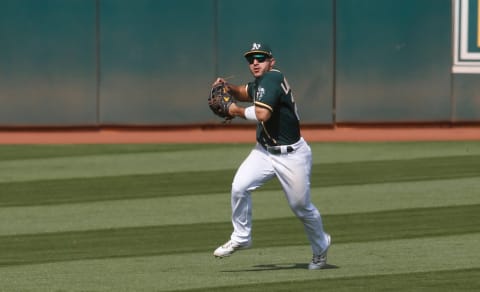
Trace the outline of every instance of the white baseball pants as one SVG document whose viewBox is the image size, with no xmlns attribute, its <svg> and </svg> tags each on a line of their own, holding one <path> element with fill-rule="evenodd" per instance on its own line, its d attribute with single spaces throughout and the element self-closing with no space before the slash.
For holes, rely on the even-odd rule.
<svg viewBox="0 0 480 292">
<path fill-rule="evenodd" d="M 272 154 L 268 152 L 258 143 L 238 169 L 233 181 L 231 195 L 232 221 L 234 230 L 230 239 L 241 244 L 251 241 L 252 217 L 252 203 L 251 192 L 260 187 L 266 182 L 276 176 L 281 184 L 290 208 L 303 224 L 314 254 L 319 254 L 328 247 L 327 237 L 324 231 L 321 216 L 318 210 L 312 203 L 310 197 L 310 180 L 312 161 L 311 149 L 302 137 L 297 143 L 291 145 L 295 151 L 290 153 L 278 154 Z"/>
</svg>

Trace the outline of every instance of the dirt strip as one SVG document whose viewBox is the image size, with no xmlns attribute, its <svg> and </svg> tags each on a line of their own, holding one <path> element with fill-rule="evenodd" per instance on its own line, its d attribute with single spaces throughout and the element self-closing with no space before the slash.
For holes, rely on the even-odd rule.
<svg viewBox="0 0 480 292">
<path fill-rule="evenodd" d="M 219 143 L 255 143 L 255 130 L 251 128 L 236 128 L 227 126 L 223 127 L 208 128 L 196 127 L 175 129 L 102 129 L 84 130 L 74 129 L 52 130 L 21 130 L 17 131 L 7 130 L 0 131 L 0 144 L 107 144 L 118 143 L 122 144 L 129 143 Z M 328 141 L 335 142 L 392 141 L 457 141 L 461 140 L 474 141 L 480 141 L 480 127 L 447 127 L 391 128 L 366 128 L 362 127 L 358 128 L 351 127 L 337 128 L 309 128 L 302 128 L 302 135 L 307 141 L 314 142 Z"/>
</svg>

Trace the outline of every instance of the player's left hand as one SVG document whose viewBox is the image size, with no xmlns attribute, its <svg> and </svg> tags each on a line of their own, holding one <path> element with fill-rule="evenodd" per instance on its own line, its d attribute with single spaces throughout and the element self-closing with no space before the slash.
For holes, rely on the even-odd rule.
<svg viewBox="0 0 480 292">
<path fill-rule="evenodd" d="M 225 119 L 226 121 L 230 120 L 234 118 L 229 111 L 230 106 L 236 102 L 232 95 L 228 91 L 226 87 L 223 79 L 219 78 L 214 83 L 211 92 L 210 96 L 208 99 L 208 104 L 213 113 L 218 116 Z"/>
</svg>

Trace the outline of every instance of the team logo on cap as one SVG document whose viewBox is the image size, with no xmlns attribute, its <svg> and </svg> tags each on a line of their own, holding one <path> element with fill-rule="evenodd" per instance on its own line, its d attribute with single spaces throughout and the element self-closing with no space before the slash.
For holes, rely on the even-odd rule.
<svg viewBox="0 0 480 292">
<path fill-rule="evenodd" d="M 253 43 L 252 46 L 251 50 L 257 50 L 261 48 L 261 44 L 255 43 Z"/>
</svg>

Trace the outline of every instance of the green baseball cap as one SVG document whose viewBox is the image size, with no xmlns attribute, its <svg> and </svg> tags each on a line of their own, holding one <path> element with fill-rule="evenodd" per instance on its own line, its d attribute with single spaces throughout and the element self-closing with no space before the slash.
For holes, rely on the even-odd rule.
<svg viewBox="0 0 480 292">
<path fill-rule="evenodd" d="M 266 55 L 270 58 L 273 57 L 272 51 L 271 50 L 268 44 L 255 42 L 251 45 L 251 47 L 244 55 L 244 57 L 247 57 L 253 54 L 262 54 Z"/>
</svg>

